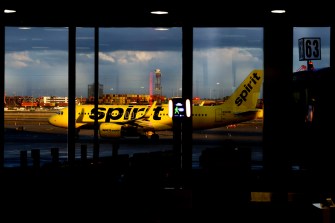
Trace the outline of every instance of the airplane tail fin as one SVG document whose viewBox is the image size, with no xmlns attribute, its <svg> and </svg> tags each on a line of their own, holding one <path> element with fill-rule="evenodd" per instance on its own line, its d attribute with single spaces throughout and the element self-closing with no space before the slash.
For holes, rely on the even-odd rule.
<svg viewBox="0 0 335 223">
<path fill-rule="evenodd" d="M 248 110 L 256 109 L 257 102 L 260 96 L 260 93 L 263 82 L 264 74 L 263 75 L 263 70 L 256 70 L 256 69 L 250 72 L 250 73 L 228 99 L 223 104 L 224 107 L 227 107 L 234 112 L 244 112 Z"/>
</svg>

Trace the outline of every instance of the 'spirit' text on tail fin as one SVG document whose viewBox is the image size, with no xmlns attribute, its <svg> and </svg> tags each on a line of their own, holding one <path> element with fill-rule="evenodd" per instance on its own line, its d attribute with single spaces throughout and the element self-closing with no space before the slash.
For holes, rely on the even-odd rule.
<svg viewBox="0 0 335 223">
<path fill-rule="evenodd" d="M 255 109 L 257 104 L 257 100 L 259 99 L 261 89 L 263 82 L 263 70 L 253 70 L 244 80 L 235 91 L 229 98 L 228 100 L 223 103 L 223 105 L 231 107 L 229 108 L 234 111 L 238 111 L 248 109 Z"/>
</svg>

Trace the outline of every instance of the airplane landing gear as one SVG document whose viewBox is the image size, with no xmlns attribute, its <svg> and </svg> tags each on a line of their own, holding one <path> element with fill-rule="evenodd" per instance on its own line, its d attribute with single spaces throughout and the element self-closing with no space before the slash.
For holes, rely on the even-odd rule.
<svg viewBox="0 0 335 223">
<path fill-rule="evenodd" d="M 152 134 L 151 136 L 151 140 L 156 141 L 160 140 L 159 139 L 159 135 L 157 134 Z"/>
<path fill-rule="evenodd" d="M 80 129 L 76 129 L 75 132 L 75 139 L 79 139 L 79 135 Z"/>
<path fill-rule="evenodd" d="M 142 140 L 146 140 L 150 139 L 150 140 L 155 142 L 159 140 L 159 135 L 155 133 L 151 132 L 148 132 L 144 135 L 140 135 L 140 139 Z"/>
</svg>

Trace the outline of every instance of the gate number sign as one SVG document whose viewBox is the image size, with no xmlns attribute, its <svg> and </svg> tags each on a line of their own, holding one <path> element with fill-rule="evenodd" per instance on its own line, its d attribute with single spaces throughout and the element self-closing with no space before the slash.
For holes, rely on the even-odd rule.
<svg viewBox="0 0 335 223">
<path fill-rule="evenodd" d="M 300 38 L 299 41 L 299 61 L 312 60 L 321 60 L 321 39 L 319 38 Z"/>
</svg>

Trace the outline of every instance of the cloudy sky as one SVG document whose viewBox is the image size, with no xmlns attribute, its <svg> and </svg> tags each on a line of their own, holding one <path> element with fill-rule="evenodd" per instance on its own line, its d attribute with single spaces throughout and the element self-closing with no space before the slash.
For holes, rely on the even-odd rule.
<svg viewBox="0 0 335 223">
<path fill-rule="evenodd" d="M 104 93 L 123 94 L 149 94 L 150 78 L 152 86 L 156 83 L 155 70 L 160 68 L 161 74 L 160 83 L 162 87 L 162 94 L 169 97 L 174 96 L 181 96 L 182 48 L 182 28 L 171 28 L 166 31 L 158 31 L 152 28 L 101 28 L 99 35 L 100 39 L 99 52 L 99 80 L 104 89 Z M 17 27 L 6 27 L 5 42 L 5 85 L 6 95 L 54 96 L 67 96 L 68 70 L 68 28 L 49 28 L 45 27 L 25 29 Z M 193 79 L 194 96 L 205 98 L 217 98 L 229 95 L 249 73 L 253 69 L 263 69 L 263 28 L 194 28 Z M 88 85 L 93 84 L 94 76 L 94 28 L 77 28 L 77 51 L 76 58 L 77 64 L 76 95 L 86 97 Z M 294 28 L 293 42 L 295 46 L 292 50 L 293 56 L 293 71 L 297 70 L 302 65 L 306 65 L 306 61 L 299 61 L 298 48 L 298 39 L 304 37 L 321 37 L 322 56 L 320 61 L 314 61 L 315 67 L 324 67 L 329 66 L 329 56 L 330 28 L 314 28 Z"/>
</svg>

